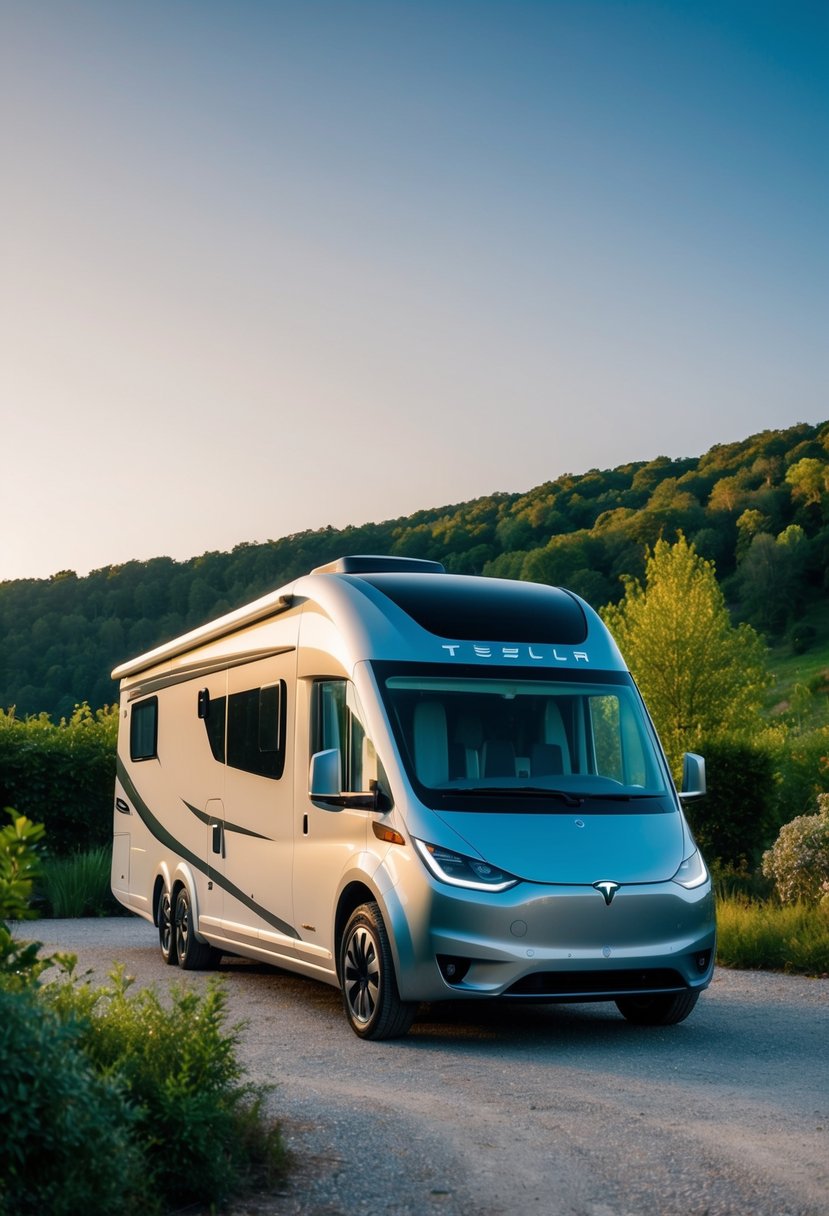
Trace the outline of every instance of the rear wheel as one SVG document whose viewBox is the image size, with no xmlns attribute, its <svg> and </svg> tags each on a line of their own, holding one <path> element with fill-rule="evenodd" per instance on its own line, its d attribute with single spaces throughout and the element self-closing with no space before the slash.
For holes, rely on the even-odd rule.
<svg viewBox="0 0 829 1216">
<path fill-rule="evenodd" d="M 345 1012 L 352 1029 L 360 1038 L 378 1040 L 400 1037 L 409 1030 L 417 1010 L 417 1003 L 402 1001 L 399 995 L 388 936 L 378 904 L 371 902 L 358 907 L 348 921 L 340 945 L 340 972 Z"/>
<path fill-rule="evenodd" d="M 623 997 L 616 1000 L 617 1007 L 624 1017 L 632 1023 L 640 1025 L 670 1025 L 679 1023 L 686 1019 L 693 1010 L 699 997 L 699 992 L 690 990 L 677 994 Z"/>
<path fill-rule="evenodd" d="M 173 965 L 178 961 L 177 956 L 173 916 L 173 909 L 170 893 L 166 888 L 162 890 L 159 902 L 157 918 L 160 948 L 163 959 L 169 965 Z"/>
<path fill-rule="evenodd" d="M 185 970 L 204 970 L 216 965 L 221 954 L 207 943 L 201 941 L 195 936 L 190 896 L 186 888 L 182 887 L 178 893 L 175 905 L 174 928 L 174 939 L 178 965 Z"/>
</svg>

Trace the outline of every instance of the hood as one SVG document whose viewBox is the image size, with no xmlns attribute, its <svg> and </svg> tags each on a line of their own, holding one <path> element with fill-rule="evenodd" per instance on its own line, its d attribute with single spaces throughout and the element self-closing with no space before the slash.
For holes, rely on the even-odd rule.
<svg viewBox="0 0 829 1216">
<path fill-rule="evenodd" d="M 682 817 L 678 812 L 634 814 L 592 814 L 576 811 L 546 815 L 440 812 L 438 817 L 456 833 L 474 854 L 526 881 L 548 884 L 588 885 L 605 878 L 620 883 L 650 883 L 671 880 L 683 860 L 684 838 Z"/>
</svg>

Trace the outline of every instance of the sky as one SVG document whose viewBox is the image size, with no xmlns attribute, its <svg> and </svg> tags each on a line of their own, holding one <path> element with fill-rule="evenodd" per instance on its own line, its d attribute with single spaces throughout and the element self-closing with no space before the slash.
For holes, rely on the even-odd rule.
<svg viewBox="0 0 829 1216">
<path fill-rule="evenodd" d="M 700 455 L 716 444 L 829 416 L 829 6 L 821 0 L 98 0 L 0 0 L 0 581 L 90 570 L 165 554 L 178 560 L 326 526 L 358 525 L 638 460 Z"/>
</svg>

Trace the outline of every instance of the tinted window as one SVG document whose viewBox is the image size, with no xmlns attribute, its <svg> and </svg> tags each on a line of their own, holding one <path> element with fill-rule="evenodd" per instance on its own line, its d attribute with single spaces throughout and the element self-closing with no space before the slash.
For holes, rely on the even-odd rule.
<svg viewBox="0 0 829 1216">
<path fill-rule="evenodd" d="M 441 637 L 464 640 L 554 643 L 573 645 L 583 643 L 587 636 L 587 623 L 580 604 L 571 594 L 558 588 L 502 579 L 480 579 L 456 575 L 380 575 L 363 578 L 400 607 L 424 629 Z"/>
<path fill-rule="evenodd" d="M 133 705 L 131 712 L 130 731 L 130 756 L 133 761 L 145 760 L 157 757 L 158 701 L 157 697 L 153 697 Z"/>
<path fill-rule="evenodd" d="M 228 765 L 255 774 L 276 779 L 282 777 L 285 755 L 285 719 L 286 685 L 283 680 L 277 684 L 231 694 L 227 701 L 227 719 L 226 736 Z"/>
<path fill-rule="evenodd" d="M 210 698 L 204 723 L 212 755 L 216 761 L 259 775 L 274 778 L 282 777 L 285 754 L 285 716 L 286 686 L 284 680 L 279 683 L 220 697 Z"/>
</svg>

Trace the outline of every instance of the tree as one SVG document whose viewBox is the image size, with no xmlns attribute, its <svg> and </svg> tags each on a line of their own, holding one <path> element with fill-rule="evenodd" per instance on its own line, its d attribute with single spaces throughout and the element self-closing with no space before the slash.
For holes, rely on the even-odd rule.
<svg viewBox="0 0 829 1216">
<path fill-rule="evenodd" d="M 679 770 L 683 751 L 697 749 L 705 738 L 749 739 L 761 727 L 760 710 L 768 679 L 765 646 L 750 626 L 733 627 L 711 563 L 702 559 L 682 535 L 674 545 L 659 540 L 646 557 L 645 584 L 630 578 L 625 579 L 625 594 L 619 604 L 606 607 L 601 615 L 614 635 L 647 702 L 674 772 Z"/>
<path fill-rule="evenodd" d="M 829 489 L 829 465 L 823 460 L 812 458 L 803 458 L 788 469 L 785 480 L 791 486 L 793 498 L 802 500 L 806 506 L 820 503 L 822 495 Z"/>
</svg>

